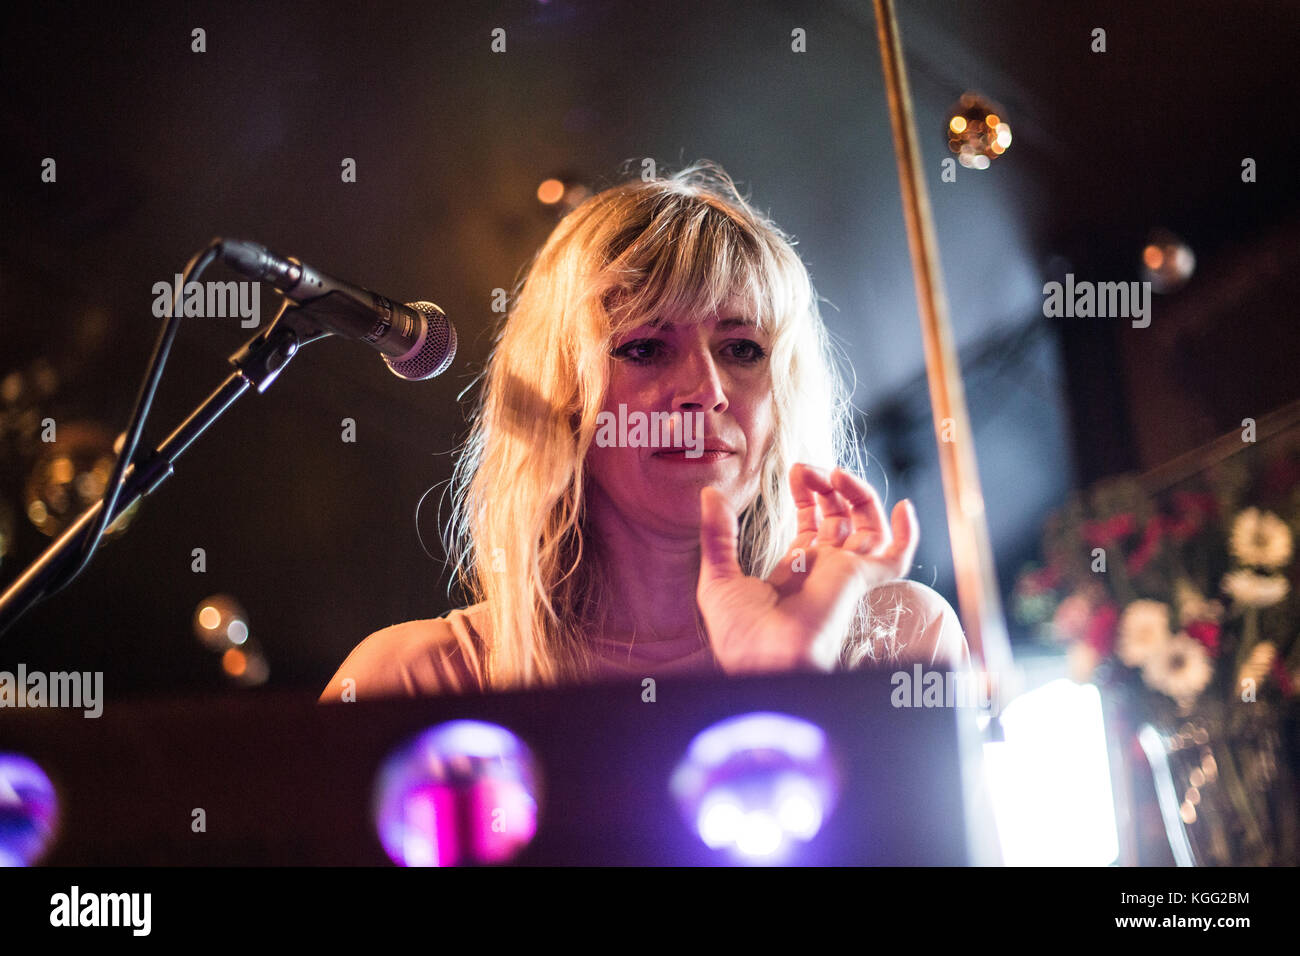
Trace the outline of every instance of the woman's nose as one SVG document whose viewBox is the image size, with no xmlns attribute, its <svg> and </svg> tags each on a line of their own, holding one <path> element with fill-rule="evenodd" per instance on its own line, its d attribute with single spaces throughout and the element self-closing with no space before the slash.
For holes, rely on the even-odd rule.
<svg viewBox="0 0 1300 956">
<path fill-rule="evenodd" d="M 727 408 L 726 393 L 715 362 L 710 354 L 703 350 L 693 350 L 684 357 L 675 370 L 673 410 L 710 410 L 720 412 Z"/>
</svg>

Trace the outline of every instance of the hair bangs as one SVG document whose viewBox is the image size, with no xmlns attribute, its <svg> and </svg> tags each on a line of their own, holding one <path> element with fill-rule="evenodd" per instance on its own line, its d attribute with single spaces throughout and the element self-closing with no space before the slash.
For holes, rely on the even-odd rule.
<svg viewBox="0 0 1300 956">
<path fill-rule="evenodd" d="M 649 217 L 637 223 L 637 230 L 624 230 L 610 245 L 603 300 L 611 335 L 617 337 L 642 324 L 663 322 L 698 323 L 712 316 L 749 318 L 762 330 L 777 324 L 776 290 L 769 278 L 774 274 L 773 257 L 752 224 L 745 224 L 701 195 L 673 193 L 660 196 Z"/>
</svg>

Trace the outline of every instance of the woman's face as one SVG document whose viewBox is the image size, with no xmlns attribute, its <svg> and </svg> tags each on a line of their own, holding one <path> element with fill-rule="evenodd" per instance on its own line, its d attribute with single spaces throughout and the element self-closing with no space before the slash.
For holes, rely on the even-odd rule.
<svg viewBox="0 0 1300 956">
<path fill-rule="evenodd" d="M 645 323 L 622 336 L 613 346 L 609 386 L 601 419 L 613 426 L 599 431 L 586 459 L 593 488 L 627 521 L 666 533 L 686 531 L 698 535 L 700 488 L 709 484 L 725 494 L 738 514 L 750 504 L 759 491 L 760 469 L 773 435 L 773 406 L 769 365 L 770 335 L 758 329 L 743 310 L 729 308 L 698 323 L 683 315 L 665 316 L 663 323 Z M 682 430 L 681 440 L 673 446 L 651 422 L 653 413 L 681 413 L 671 427 Z M 637 411 L 648 421 L 645 433 L 638 442 L 633 430 Z M 626 438 L 619 427 L 620 417 L 628 421 Z"/>
</svg>

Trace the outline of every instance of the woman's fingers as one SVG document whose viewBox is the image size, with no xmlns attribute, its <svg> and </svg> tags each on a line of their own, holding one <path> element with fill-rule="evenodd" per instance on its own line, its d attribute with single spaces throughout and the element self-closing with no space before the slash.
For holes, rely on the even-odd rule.
<svg viewBox="0 0 1300 956">
<path fill-rule="evenodd" d="M 818 533 L 819 515 L 815 493 L 816 489 L 830 489 L 829 483 L 811 467 L 797 462 L 790 470 L 789 481 L 792 495 L 797 511 L 797 529 L 796 546 L 805 546 L 811 543 Z"/>
<path fill-rule="evenodd" d="M 851 507 L 852 533 L 844 543 L 845 548 L 866 555 L 874 555 L 888 547 L 892 540 L 892 535 L 885 522 L 883 506 L 878 495 L 871 486 L 849 472 L 839 469 L 830 477 L 833 483 Z"/>
<path fill-rule="evenodd" d="M 838 547 L 842 546 L 851 533 L 850 510 L 848 503 L 839 493 L 833 491 L 829 494 L 817 493 L 817 500 L 821 509 L 822 517 L 819 523 L 816 543 Z"/>
<path fill-rule="evenodd" d="M 898 576 L 906 576 L 918 545 L 919 533 L 915 510 L 908 499 L 896 504 L 887 523 L 881 498 L 872 486 L 849 471 L 836 468 L 827 475 L 815 468 L 801 463 L 791 467 L 790 486 L 798 513 L 798 536 L 794 546 L 826 545 L 843 548 L 898 568 Z"/>
<path fill-rule="evenodd" d="M 893 567 L 897 577 L 906 577 L 910 570 L 919 541 L 919 524 L 915 510 L 909 499 L 895 504 L 891 518 L 893 529 L 893 541 L 881 555 L 881 559 Z"/>
</svg>

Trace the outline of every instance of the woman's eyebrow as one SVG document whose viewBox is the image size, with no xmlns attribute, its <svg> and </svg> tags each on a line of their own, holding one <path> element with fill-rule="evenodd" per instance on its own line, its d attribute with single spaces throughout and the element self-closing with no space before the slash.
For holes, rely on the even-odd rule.
<svg viewBox="0 0 1300 956">
<path fill-rule="evenodd" d="M 719 329 L 737 327 L 744 327 L 757 328 L 756 322 L 744 317 L 729 317 L 718 321 L 716 328 Z M 645 324 L 650 327 L 667 331 L 673 331 L 676 327 L 672 321 L 653 320 Z"/>
</svg>

